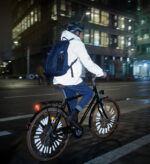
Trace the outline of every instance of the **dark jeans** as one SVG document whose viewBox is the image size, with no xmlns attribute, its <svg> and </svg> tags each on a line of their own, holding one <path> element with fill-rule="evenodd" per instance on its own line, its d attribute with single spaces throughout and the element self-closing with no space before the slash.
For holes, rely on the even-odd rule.
<svg viewBox="0 0 150 164">
<path fill-rule="evenodd" d="M 82 82 L 80 84 L 76 85 L 71 85 L 67 86 L 64 88 L 63 89 L 63 93 L 64 93 L 66 98 L 70 98 L 77 95 L 78 94 L 82 95 L 82 97 L 80 101 L 78 102 L 77 103 L 77 99 L 75 99 L 71 101 L 69 101 L 69 103 L 71 110 L 74 110 L 75 108 L 81 112 L 83 109 L 88 103 L 91 99 L 93 95 L 93 91 L 86 83 Z"/>
</svg>

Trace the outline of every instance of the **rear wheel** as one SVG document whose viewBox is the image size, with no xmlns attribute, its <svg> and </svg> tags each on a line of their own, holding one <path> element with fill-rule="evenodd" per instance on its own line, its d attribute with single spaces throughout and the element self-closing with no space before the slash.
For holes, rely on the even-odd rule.
<svg viewBox="0 0 150 164">
<path fill-rule="evenodd" d="M 113 134 L 113 133 L 117 127 L 119 123 L 119 119 L 120 113 L 119 107 L 115 101 L 109 98 L 105 98 L 104 101 L 103 107 L 106 114 L 108 118 L 106 118 L 102 110 L 101 104 L 97 104 L 97 105 L 93 113 L 91 123 L 91 129 L 93 134 L 98 138 L 105 139 Z"/>
<path fill-rule="evenodd" d="M 41 161 L 47 161 L 55 158 L 61 154 L 63 152 L 67 145 L 69 140 L 69 135 L 68 133 L 64 133 L 62 129 L 68 126 L 65 118 L 66 118 L 65 114 L 61 109 L 54 107 L 46 107 L 45 109 L 41 110 L 41 112 L 36 115 L 36 116 L 31 123 L 29 129 L 27 133 L 27 146 L 29 151 L 34 158 Z"/>
</svg>

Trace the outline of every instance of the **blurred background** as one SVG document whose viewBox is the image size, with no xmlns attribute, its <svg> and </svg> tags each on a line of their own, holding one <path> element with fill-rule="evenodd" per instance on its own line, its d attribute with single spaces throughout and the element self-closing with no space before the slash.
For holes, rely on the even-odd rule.
<svg viewBox="0 0 150 164">
<path fill-rule="evenodd" d="M 61 32 L 64 30 L 69 22 L 80 22 L 84 27 L 84 42 L 89 53 L 92 59 L 105 70 L 108 74 L 107 80 L 128 80 L 141 79 L 150 80 L 150 31 L 150 0 L 6 0 L 0 2 L 0 78 L 8 78 L 21 76 L 27 78 L 32 75 L 34 76 L 37 72 L 37 68 L 40 66 L 44 67 L 45 60 L 52 45 L 59 41 Z"/>
</svg>

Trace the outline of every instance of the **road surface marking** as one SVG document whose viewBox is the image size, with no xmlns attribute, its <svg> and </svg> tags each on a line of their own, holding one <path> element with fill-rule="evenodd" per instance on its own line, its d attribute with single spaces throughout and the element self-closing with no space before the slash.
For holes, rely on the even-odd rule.
<svg viewBox="0 0 150 164">
<path fill-rule="evenodd" d="M 0 136 L 4 136 L 12 134 L 11 132 L 5 131 L 0 131 Z"/>
<path fill-rule="evenodd" d="M 29 114 L 25 115 L 15 116 L 12 117 L 0 118 L 0 122 L 10 121 L 20 119 L 28 118 L 33 116 L 33 114 Z"/>
<path fill-rule="evenodd" d="M 14 96 L 4 97 L 4 99 L 8 99 L 19 98 L 31 97 L 35 97 L 46 96 L 53 95 L 57 95 L 59 93 L 55 93 L 51 94 L 42 94 L 34 95 L 30 95 L 18 96 Z"/>
<path fill-rule="evenodd" d="M 85 164 L 109 164 L 126 155 L 134 151 L 135 151 L 145 145 L 150 143 L 150 134 L 149 134 L 145 136 L 144 136 L 141 138 L 134 141 L 123 146 L 112 151 L 102 155 L 93 159 L 89 161 L 84 163 Z"/>
</svg>

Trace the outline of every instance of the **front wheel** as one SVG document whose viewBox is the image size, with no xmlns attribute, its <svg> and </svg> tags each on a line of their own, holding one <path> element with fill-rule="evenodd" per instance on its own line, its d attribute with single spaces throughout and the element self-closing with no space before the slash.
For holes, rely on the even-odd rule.
<svg viewBox="0 0 150 164">
<path fill-rule="evenodd" d="M 37 114 L 31 123 L 29 129 L 27 133 L 27 146 L 29 151 L 34 158 L 41 161 L 47 161 L 55 158 L 61 154 L 63 152 L 67 145 L 69 140 L 69 135 L 68 133 L 64 133 L 62 129 L 68 126 L 67 124 L 66 117 L 65 113 L 60 109 L 55 107 L 47 107 Z"/>
<path fill-rule="evenodd" d="M 93 134 L 98 138 L 105 139 L 113 134 L 113 133 L 117 127 L 119 123 L 120 111 L 119 107 L 115 101 L 109 98 L 106 98 L 102 101 L 104 101 L 103 106 L 105 112 L 107 116 L 107 119 L 102 109 L 102 104 L 98 103 L 95 108 L 95 109 L 92 114 L 91 123 L 91 129 Z"/>
</svg>

